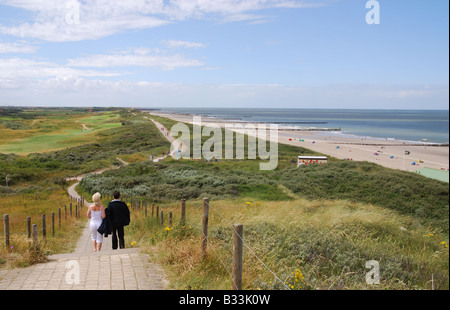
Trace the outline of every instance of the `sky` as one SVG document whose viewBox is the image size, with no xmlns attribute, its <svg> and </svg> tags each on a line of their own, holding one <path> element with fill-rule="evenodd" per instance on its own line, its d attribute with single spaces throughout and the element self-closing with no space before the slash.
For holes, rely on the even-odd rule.
<svg viewBox="0 0 450 310">
<path fill-rule="evenodd" d="M 449 2 L 445 0 L 206 0 L 0 0 L 0 106 L 110 106 L 133 107 L 283 108 L 448 109 L 449 95 Z M 373 24 L 368 22 L 375 16 L 379 16 L 379 23 Z"/>
</svg>

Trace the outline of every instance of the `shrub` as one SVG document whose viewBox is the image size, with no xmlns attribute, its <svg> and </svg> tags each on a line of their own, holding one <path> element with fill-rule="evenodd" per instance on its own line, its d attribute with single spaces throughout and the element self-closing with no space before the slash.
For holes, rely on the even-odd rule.
<svg viewBox="0 0 450 310">
<path fill-rule="evenodd" d="M 361 202 L 374 204 L 392 209 L 404 214 L 412 215 L 424 222 L 430 223 L 437 228 L 448 233 L 449 192 L 448 184 L 438 181 L 426 178 L 417 174 L 388 169 L 371 163 L 363 162 L 335 161 L 324 165 L 314 164 L 298 168 L 291 168 L 278 172 L 280 183 L 299 195 L 309 199 L 346 199 L 357 202 Z"/>
</svg>

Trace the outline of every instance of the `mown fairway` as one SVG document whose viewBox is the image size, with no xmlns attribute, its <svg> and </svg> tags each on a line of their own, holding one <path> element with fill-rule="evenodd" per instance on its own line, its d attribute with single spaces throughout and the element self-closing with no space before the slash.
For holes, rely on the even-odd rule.
<svg viewBox="0 0 450 310">
<path fill-rule="evenodd" d="M 0 153 L 12 153 L 22 155 L 52 151 L 84 144 L 98 140 L 98 132 L 107 129 L 115 128 L 122 126 L 118 119 L 118 114 L 114 112 L 100 113 L 90 113 L 95 115 L 76 113 L 65 113 L 58 112 L 48 115 L 39 115 L 38 118 L 30 119 L 16 119 L 9 117 L 0 117 L 0 127 L 2 133 L 0 139 Z"/>
</svg>

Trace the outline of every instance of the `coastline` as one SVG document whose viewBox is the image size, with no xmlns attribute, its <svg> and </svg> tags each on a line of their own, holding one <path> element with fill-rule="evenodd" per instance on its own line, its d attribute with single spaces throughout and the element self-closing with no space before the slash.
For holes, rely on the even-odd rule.
<svg viewBox="0 0 450 310">
<path fill-rule="evenodd" d="M 414 172 L 422 168 L 428 168 L 447 171 L 449 168 L 449 144 L 425 143 L 417 143 L 410 141 L 402 141 L 390 139 L 383 140 L 379 138 L 353 136 L 345 134 L 337 134 L 332 131 L 321 131 L 299 130 L 291 131 L 282 129 L 286 127 L 279 126 L 278 135 L 278 142 L 289 145 L 301 146 L 312 151 L 317 152 L 340 159 L 372 162 L 388 168 Z M 176 121 L 188 123 L 193 123 L 193 115 L 162 112 L 156 111 L 143 111 L 149 114 L 169 118 Z M 207 125 L 213 123 L 223 127 L 234 122 L 231 120 L 202 116 L 202 125 Z M 409 151 L 409 155 L 405 155 L 405 151 Z M 239 123 L 246 124 L 244 121 Z"/>
</svg>

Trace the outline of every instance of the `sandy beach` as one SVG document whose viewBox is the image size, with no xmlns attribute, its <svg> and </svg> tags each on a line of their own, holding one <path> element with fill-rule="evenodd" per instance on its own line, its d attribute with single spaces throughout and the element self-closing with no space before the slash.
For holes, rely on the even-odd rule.
<svg viewBox="0 0 450 310">
<path fill-rule="evenodd" d="M 313 151 L 337 158 L 358 161 L 364 161 L 376 163 L 385 167 L 409 171 L 416 171 L 422 168 L 426 167 L 439 170 L 449 170 L 449 145 L 439 146 L 435 144 L 420 144 L 395 140 L 369 139 L 325 131 L 284 131 L 280 125 L 278 135 L 278 142 L 280 143 L 304 147 Z M 169 118 L 180 122 L 193 123 L 193 115 L 181 114 L 164 113 L 152 110 L 149 114 Z M 224 120 L 202 116 L 202 125 L 207 125 L 213 123 L 222 127 L 233 122 L 230 120 Z M 409 155 L 405 155 L 405 151 L 409 151 Z"/>
</svg>

